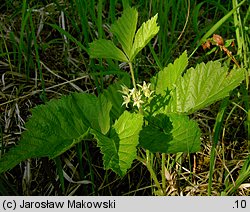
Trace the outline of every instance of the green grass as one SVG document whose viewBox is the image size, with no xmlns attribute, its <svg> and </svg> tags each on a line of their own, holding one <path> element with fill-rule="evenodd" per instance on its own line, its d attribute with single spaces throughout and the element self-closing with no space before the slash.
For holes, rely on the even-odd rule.
<svg viewBox="0 0 250 212">
<path fill-rule="evenodd" d="M 88 43 L 99 38 L 111 39 L 110 26 L 121 14 L 123 9 L 129 5 L 135 6 L 139 12 L 139 25 L 157 13 L 160 30 L 158 34 L 136 59 L 135 70 L 135 76 L 137 81 L 147 80 L 152 76 L 179 56 L 186 49 L 190 57 L 190 67 L 199 62 L 206 62 L 210 60 L 220 60 L 227 66 L 228 57 L 221 51 L 209 54 L 201 48 L 200 44 L 215 33 L 220 35 L 226 40 L 235 38 L 235 47 L 229 47 L 236 59 L 243 68 L 249 69 L 249 58 L 250 38 L 249 34 L 250 8 L 245 0 L 241 1 L 199 1 L 195 0 L 181 1 L 120 1 L 116 0 L 106 1 L 57 1 L 14 1 L 7 0 L 0 7 L 0 139 L 0 157 L 14 145 L 18 142 L 26 121 L 30 117 L 32 108 L 49 100 L 74 92 L 86 92 L 98 94 L 105 88 L 128 73 L 129 69 L 128 65 L 109 60 L 98 60 L 90 59 L 88 55 Z M 246 80 L 240 87 L 233 92 L 230 97 L 195 114 L 193 118 L 198 121 L 203 133 L 202 140 L 202 150 L 195 154 L 181 154 L 171 155 L 147 153 L 140 149 L 141 158 L 136 160 L 126 176 L 121 178 L 110 171 L 104 171 L 102 163 L 102 156 L 99 149 L 91 138 L 62 155 L 56 161 L 44 159 L 33 159 L 23 163 L 0 176 L 0 195 L 154 195 L 158 187 L 164 188 L 163 195 L 237 195 L 241 196 L 250 195 L 249 179 L 250 175 L 249 161 L 250 139 L 249 78 L 246 72 Z M 23 171 L 30 165 L 29 174 Z M 153 173 L 154 179 L 151 179 L 148 169 Z M 63 171 L 69 176 L 70 180 L 65 178 Z M 23 179 L 29 179 L 24 184 Z"/>
</svg>

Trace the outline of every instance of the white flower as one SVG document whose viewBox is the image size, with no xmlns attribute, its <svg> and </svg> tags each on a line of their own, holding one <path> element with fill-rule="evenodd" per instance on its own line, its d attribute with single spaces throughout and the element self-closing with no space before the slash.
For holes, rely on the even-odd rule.
<svg viewBox="0 0 250 212">
<path fill-rule="evenodd" d="M 138 91 L 134 88 L 129 90 L 131 97 L 132 95 L 133 99 L 136 94 L 136 91 Z"/>
<path fill-rule="evenodd" d="M 134 107 L 135 105 L 139 110 L 144 102 L 145 104 L 146 98 L 150 97 L 154 91 L 151 91 L 150 88 L 150 83 L 147 85 L 145 81 L 143 81 L 143 85 L 142 86 L 138 84 L 137 83 L 138 89 L 136 88 L 130 89 L 124 85 L 121 86 L 122 88 L 123 89 L 118 91 L 125 95 L 122 95 L 124 101 L 123 101 L 122 105 L 124 105 L 128 108 L 129 103 L 132 102 Z"/>
<path fill-rule="evenodd" d="M 154 91 L 150 91 L 150 87 L 151 83 L 148 84 L 148 86 L 144 80 L 143 82 L 143 86 L 142 86 L 138 84 L 137 84 L 141 89 L 143 93 L 145 96 L 145 97 L 149 98 L 152 94 Z"/>
<path fill-rule="evenodd" d="M 130 104 L 131 98 L 130 100 L 131 96 L 130 95 L 124 96 L 123 94 L 122 98 L 123 96 L 124 102 L 121 104 L 124 105 L 124 103 L 127 109 L 128 107 L 129 102 Z"/>
<path fill-rule="evenodd" d="M 133 106 L 137 106 L 138 109 L 140 109 L 142 103 L 143 105 L 144 101 L 141 100 L 142 95 L 141 95 L 140 91 L 136 91 L 133 93 L 133 97 L 132 95 L 133 101 L 134 101 Z"/>
<path fill-rule="evenodd" d="M 123 85 L 122 86 L 121 84 L 122 90 L 121 92 L 120 90 L 118 91 L 126 95 L 129 95 L 130 90 L 129 90 L 127 86 Z"/>
</svg>

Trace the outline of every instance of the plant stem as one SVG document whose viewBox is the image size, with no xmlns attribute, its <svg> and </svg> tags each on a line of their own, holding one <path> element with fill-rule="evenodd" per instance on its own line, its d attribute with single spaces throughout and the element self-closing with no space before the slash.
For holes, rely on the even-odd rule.
<svg viewBox="0 0 250 212">
<path fill-rule="evenodd" d="M 161 172 L 162 178 L 162 185 L 163 195 L 165 195 L 166 191 L 166 184 L 165 169 L 166 169 L 165 165 L 166 157 L 166 153 L 162 153 L 162 165 L 161 163 L 162 167 L 161 170 L 162 168 L 162 174 Z"/>
<path fill-rule="evenodd" d="M 160 190 L 162 194 L 163 193 L 162 190 L 161 186 L 153 169 L 151 165 L 151 160 L 150 155 L 152 154 L 148 151 L 150 150 L 146 150 L 146 166 L 148 170 L 150 173 L 151 177 L 159 190 L 159 192 Z M 136 85 L 134 74 L 132 63 L 132 62 L 127 63 L 129 64 L 133 86 L 136 91 L 136 88 L 137 90 Z M 140 108 L 139 113 L 142 114 L 143 114 L 143 112 Z M 165 169 L 164 172 L 165 174 Z"/>
<path fill-rule="evenodd" d="M 161 185 L 160 184 L 153 169 L 151 165 L 151 161 L 150 154 L 149 150 L 146 150 L 146 166 L 148 170 L 149 171 L 152 178 L 156 186 L 159 190 L 160 191 L 162 191 Z"/>
<path fill-rule="evenodd" d="M 132 62 L 127 63 L 129 64 L 129 66 L 131 74 L 132 81 L 134 89 L 136 89 L 136 84 L 134 74 L 132 63 Z"/>
</svg>

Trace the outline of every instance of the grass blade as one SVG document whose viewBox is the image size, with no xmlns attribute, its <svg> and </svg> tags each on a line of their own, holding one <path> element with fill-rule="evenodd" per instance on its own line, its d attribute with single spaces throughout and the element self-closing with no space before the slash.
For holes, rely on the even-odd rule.
<svg viewBox="0 0 250 212">
<path fill-rule="evenodd" d="M 230 186 L 225 189 L 223 193 L 227 194 L 228 195 L 233 195 L 242 183 L 250 177 L 250 154 L 247 159 L 245 161 L 241 170 L 240 171 L 239 176 L 235 182 L 235 183 L 230 185 Z"/>
<path fill-rule="evenodd" d="M 193 54 L 194 54 L 201 44 L 205 42 L 207 38 L 211 36 L 227 19 L 238 9 L 236 8 L 238 8 L 247 0 L 243 0 L 240 4 L 236 5 L 238 6 L 234 8 L 227 14 L 222 18 L 206 33 L 205 34 L 200 40 L 197 45 L 195 49 L 191 54 L 190 56 L 191 58 Z"/>
<path fill-rule="evenodd" d="M 56 165 L 57 170 L 59 177 L 60 185 L 61 183 L 62 194 L 65 194 L 65 186 L 63 172 L 62 163 L 60 157 L 61 156 L 56 156 L 58 157 L 54 158 Z"/>
<path fill-rule="evenodd" d="M 88 49 L 80 42 L 69 33 L 61 28 L 57 25 L 55 24 L 47 24 L 49 25 L 53 28 L 57 30 L 62 34 L 66 36 L 68 39 L 77 44 L 80 48 L 81 49 L 88 53 Z"/>
<path fill-rule="evenodd" d="M 218 113 L 217 116 L 214 128 L 213 142 L 211 151 L 210 160 L 209 178 L 208 187 L 208 193 L 209 197 L 211 195 L 212 187 L 212 180 L 214 169 L 216 158 L 216 148 L 218 144 L 219 140 L 219 138 L 223 123 L 222 123 L 223 121 L 226 109 L 229 103 L 229 97 L 225 97 L 227 98 L 223 99 Z"/>
</svg>

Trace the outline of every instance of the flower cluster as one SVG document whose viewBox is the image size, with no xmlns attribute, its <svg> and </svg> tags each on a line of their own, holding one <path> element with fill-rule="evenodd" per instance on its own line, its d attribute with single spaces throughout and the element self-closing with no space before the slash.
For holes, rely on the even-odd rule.
<svg viewBox="0 0 250 212">
<path fill-rule="evenodd" d="M 120 91 L 123 95 L 123 97 L 124 101 L 122 105 L 125 105 L 128 109 L 128 105 L 131 101 L 132 102 L 134 107 L 135 105 L 139 110 L 144 102 L 148 99 L 149 99 L 154 91 L 151 91 L 150 88 L 150 83 L 147 85 L 145 81 L 143 81 L 143 85 L 137 84 L 138 88 L 136 88 L 130 89 L 123 85 L 122 86 L 122 90 Z"/>
</svg>

